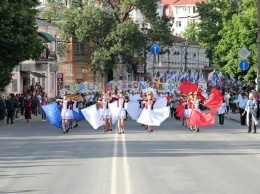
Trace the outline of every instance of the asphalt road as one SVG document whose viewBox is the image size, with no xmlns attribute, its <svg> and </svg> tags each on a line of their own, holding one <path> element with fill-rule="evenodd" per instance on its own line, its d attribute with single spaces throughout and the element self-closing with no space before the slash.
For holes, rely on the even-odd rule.
<svg viewBox="0 0 260 194">
<path fill-rule="evenodd" d="M 61 130 L 52 126 L 48 122 L 42 123 L 39 117 L 35 117 L 29 124 L 22 120 L 15 121 L 15 125 L 0 125 L 0 193 L 73 194 L 176 194 L 204 193 L 209 194 L 260 194 L 260 134 L 248 134 L 246 127 L 236 122 L 226 119 L 224 127 L 215 126 L 209 127 L 203 127 L 199 133 L 193 132 L 181 126 L 181 122 L 168 118 L 160 127 L 156 127 L 154 133 L 149 133 L 137 123 L 129 118 L 126 122 L 125 134 L 120 135 L 116 133 L 115 129 L 111 132 L 103 134 L 100 129 L 94 131 L 86 121 L 81 121 L 78 128 L 73 129 L 69 134 L 63 134 Z"/>
</svg>

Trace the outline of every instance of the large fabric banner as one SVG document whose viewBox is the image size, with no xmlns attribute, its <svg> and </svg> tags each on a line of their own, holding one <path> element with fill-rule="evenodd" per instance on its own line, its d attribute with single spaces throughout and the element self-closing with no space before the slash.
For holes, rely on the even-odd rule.
<svg viewBox="0 0 260 194">
<path fill-rule="evenodd" d="M 84 115 L 85 118 L 90 124 L 94 129 L 96 129 L 103 125 L 104 123 L 100 118 L 96 105 L 92 105 L 92 106 L 85 108 L 81 110 L 83 115 Z"/>
</svg>

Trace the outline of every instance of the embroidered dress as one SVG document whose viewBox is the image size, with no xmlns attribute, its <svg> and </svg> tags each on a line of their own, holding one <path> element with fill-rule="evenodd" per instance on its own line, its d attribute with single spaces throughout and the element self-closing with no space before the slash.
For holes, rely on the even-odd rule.
<svg viewBox="0 0 260 194">
<path fill-rule="evenodd" d="M 116 116 L 118 119 L 125 119 L 126 117 L 126 112 L 124 107 L 125 101 L 124 97 L 119 97 L 117 101 L 118 105 L 117 103 L 117 110 L 118 108 Z"/>
<path fill-rule="evenodd" d="M 61 116 L 62 119 L 72 119 L 73 117 L 73 113 L 72 108 L 71 104 L 72 105 L 70 101 L 66 100 L 65 99 L 62 103 L 62 107 Z"/>
<path fill-rule="evenodd" d="M 155 113 L 153 109 L 153 107 L 154 101 L 147 101 L 145 106 L 142 111 L 138 119 L 137 118 L 137 122 L 145 125 L 154 126 L 159 126 L 161 122 L 157 115 Z"/>
<path fill-rule="evenodd" d="M 100 111 L 99 109 L 100 113 L 99 111 L 100 117 L 101 118 L 103 118 L 101 119 L 106 118 L 112 118 L 112 115 L 109 108 L 109 102 L 104 100 L 103 99 L 100 105 Z"/>
</svg>

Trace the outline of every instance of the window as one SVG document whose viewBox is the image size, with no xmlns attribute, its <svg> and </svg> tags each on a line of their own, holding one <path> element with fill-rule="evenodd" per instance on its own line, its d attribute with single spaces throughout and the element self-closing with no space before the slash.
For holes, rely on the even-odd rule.
<svg viewBox="0 0 260 194">
<path fill-rule="evenodd" d="M 13 79 L 12 82 L 12 90 L 13 92 L 17 92 L 17 79 Z"/>
<path fill-rule="evenodd" d="M 75 43 L 75 54 L 84 54 L 84 43 L 82 42 L 79 42 Z"/>
<path fill-rule="evenodd" d="M 55 87 L 55 80 L 54 73 L 51 73 L 50 76 L 50 87 L 51 91 L 54 91 L 55 90 L 54 85 Z"/>
<path fill-rule="evenodd" d="M 45 78 L 42 78 L 42 88 L 44 91 L 45 87 Z M 45 73 L 41 73 L 44 75 L 45 75 Z"/>
<path fill-rule="evenodd" d="M 71 64 L 67 63 L 66 66 L 66 74 L 71 74 Z"/>
<path fill-rule="evenodd" d="M 176 27 L 181 27 L 181 21 L 176 21 Z"/>
<path fill-rule="evenodd" d="M 193 13 L 196 13 L 196 8 L 197 7 L 193 6 Z"/>
<path fill-rule="evenodd" d="M 53 51 L 55 50 L 55 42 L 53 40 L 50 44 L 50 50 Z"/>
</svg>

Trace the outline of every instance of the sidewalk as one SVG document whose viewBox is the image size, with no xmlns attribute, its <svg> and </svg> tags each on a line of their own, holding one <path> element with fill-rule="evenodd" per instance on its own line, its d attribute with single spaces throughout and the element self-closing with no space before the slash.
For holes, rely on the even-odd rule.
<svg viewBox="0 0 260 194">
<path fill-rule="evenodd" d="M 26 124 L 26 121 L 25 116 L 20 114 L 19 112 L 18 114 L 18 118 L 14 118 L 13 122 L 15 123 L 19 121 L 19 122 L 22 121 L 23 123 L 23 120 Z M 33 118 L 29 120 L 37 120 L 41 121 L 42 116 L 41 115 L 41 114 L 36 115 L 38 116 L 34 116 L 33 114 L 30 116 Z M 2 124 L 1 122 L 0 125 L 1 126 L 8 124 L 5 122 L 7 122 L 7 118 L 5 117 Z"/>
</svg>

